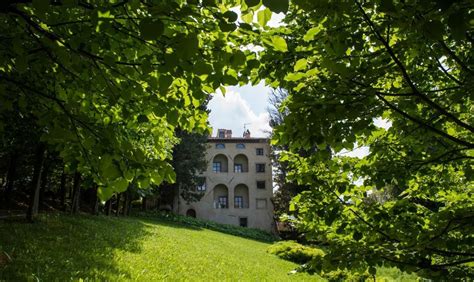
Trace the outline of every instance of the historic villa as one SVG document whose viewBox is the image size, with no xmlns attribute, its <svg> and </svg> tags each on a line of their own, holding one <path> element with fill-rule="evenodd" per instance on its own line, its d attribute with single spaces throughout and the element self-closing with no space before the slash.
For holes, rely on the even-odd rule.
<svg viewBox="0 0 474 282">
<path fill-rule="evenodd" d="M 249 130 L 245 132 L 243 137 L 232 137 L 232 130 L 219 129 L 216 137 L 208 137 L 208 143 L 207 156 L 208 166 L 203 175 L 206 180 L 197 189 L 205 194 L 200 201 L 188 204 L 181 199 L 175 207 L 180 214 L 206 219 L 221 223 L 262 229 L 269 231 L 274 230 L 273 215 L 273 208 L 271 200 L 272 194 L 272 169 L 269 155 L 270 151 L 269 140 L 265 138 L 251 138 Z"/>
</svg>

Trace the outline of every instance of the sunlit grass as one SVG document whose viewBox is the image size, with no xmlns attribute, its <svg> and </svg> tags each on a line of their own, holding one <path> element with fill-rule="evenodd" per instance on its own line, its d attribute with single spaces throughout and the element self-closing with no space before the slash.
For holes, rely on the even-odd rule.
<svg viewBox="0 0 474 282">
<path fill-rule="evenodd" d="M 8 253 L 12 261 L 0 267 L 0 280 L 25 280 L 38 279 L 42 281 L 79 279 L 120 280 L 134 280 L 145 281 L 169 279 L 174 280 L 270 280 L 274 281 L 295 280 L 318 280 L 318 277 L 303 274 L 289 275 L 287 274 L 298 265 L 280 259 L 266 252 L 269 244 L 212 231 L 183 225 L 149 219 L 82 216 L 56 215 L 43 216 L 36 224 L 16 223 L 0 223 L 0 250 Z"/>
</svg>

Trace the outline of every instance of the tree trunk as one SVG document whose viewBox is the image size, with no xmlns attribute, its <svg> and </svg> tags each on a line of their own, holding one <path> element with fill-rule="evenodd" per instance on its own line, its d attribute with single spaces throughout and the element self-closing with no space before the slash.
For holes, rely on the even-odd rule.
<svg viewBox="0 0 474 282">
<path fill-rule="evenodd" d="M 119 216 L 120 208 L 120 206 L 121 194 L 117 194 L 116 203 L 116 216 Z"/>
<path fill-rule="evenodd" d="M 127 205 L 127 214 L 125 215 L 129 216 L 131 211 L 132 205 L 132 199 L 133 201 L 132 193 L 133 192 L 129 191 L 129 195 Z"/>
<path fill-rule="evenodd" d="M 60 193 L 61 208 L 64 212 L 65 211 L 67 210 L 66 203 L 66 192 L 67 192 L 66 188 L 66 184 L 67 176 L 63 168 L 63 171 L 61 175 L 59 191 Z"/>
<path fill-rule="evenodd" d="M 99 199 L 97 195 L 97 185 L 94 185 L 93 192 L 94 190 L 94 198 L 93 196 L 94 200 L 92 212 L 93 215 L 98 215 L 99 213 Z"/>
<path fill-rule="evenodd" d="M 105 213 L 108 217 L 111 213 L 112 209 L 112 198 L 110 198 L 106 203 Z"/>
<path fill-rule="evenodd" d="M 131 215 L 130 214 L 130 212 L 132 208 L 132 194 L 131 192 L 128 198 L 127 207 L 127 216 Z"/>
<path fill-rule="evenodd" d="M 6 179 L 6 184 L 4 192 L 2 198 L 0 202 L 8 202 L 14 187 L 14 182 L 16 178 L 16 168 L 18 157 L 18 153 L 15 151 L 11 156 L 9 162 L 9 164 Z"/>
<path fill-rule="evenodd" d="M 123 206 L 123 215 L 126 216 L 128 215 L 128 203 L 130 196 L 130 194 L 128 188 L 125 192 L 125 194 Z"/>
<path fill-rule="evenodd" d="M 41 176 L 44 162 L 45 150 L 46 150 L 44 144 L 40 143 L 36 148 L 34 168 L 33 176 L 31 184 L 30 201 L 26 217 L 29 222 L 33 222 L 38 213 L 39 197 L 41 185 Z"/>
<path fill-rule="evenodd" d="M 40 207 L 43 203 L 44 206 L 44 195 L 46 191 L 48 182 L 48 176 L 50 164 L 49 163 L 47 160 L 47 156 L 46 155 L 44 162 L 41 178 L 41 183 L 39 199 L 39 203 Z"/>
<path fill-rule="evenodd" d="M 79 212 L 80 208 L 80 185 L 81 177 L 79 172 L 75 172 L 74 177 L 73 192 L 71 208 L 71 214 L 75 214 Z"/>
<path fill-rule="evenodd" d="M 142 211 L 146 211 L 147 209 L 147 197 L 143 197 L 142 200 Z"/>
</svg>

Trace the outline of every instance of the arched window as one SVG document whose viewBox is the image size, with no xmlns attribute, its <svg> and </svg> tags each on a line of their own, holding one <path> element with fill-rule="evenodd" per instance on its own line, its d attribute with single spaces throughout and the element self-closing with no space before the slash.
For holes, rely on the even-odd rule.
<svg viewBox="0 0 474 282">
<path fill-rule="evenodd" d="M 239 143 L 237 145 L 236 143 L 236 148 L 239 149 L 245 149 L 245 144 Z"/>
<path fill-rule="evenodd" d="M 228 208 L 228 189 L 225 185 L 221 184 L 219 184 L 215 186 L 213 190 L 214 200 L 214 207 L 218 209 L 223 208 Z"/>
<path fill-rule="evenodd" d="M 216 173 L 224 172 L 228 172 L 228 160 L 226 156 L 222 154 L 217 154 L 213 159 L 212 167 L 212 171 Z"/>
<path fill-rule="evenodd" d="M 218 149 L 225 149 L 225 144 L 219 143 L 215 145 L 215 148 Z"/>
<path fill-rule="evenodd" d="M 237 173 L 244 173 L 248 172 L 248 158 L 243 154 L 239 154 L 234 157 L 234 172 Z"/>
<path fill-rule="evenodd" d="M 248 187 L 244 184 L 237 184 L 239 185 L 235 186 L 234 193 L 234 208 L 248 208 L 249 206 L 249 191 Z"/>
</svg>

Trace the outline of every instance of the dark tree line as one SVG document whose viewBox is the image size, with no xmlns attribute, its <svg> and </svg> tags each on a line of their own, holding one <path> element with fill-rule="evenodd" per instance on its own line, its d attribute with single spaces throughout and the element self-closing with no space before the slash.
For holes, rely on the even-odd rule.
<svg viewBox="0 0 474 282">
<path fill-rule="evenodd" d="M 172 206 L 175 198 L 179 192 L 186 201 L 199 200 L 200 195 L 195 189 L 200 180 L 198 173 L 205 169 L 206 163 L 204 158 L 205 150 L 206 135 L 194 133 L 177 132 L 180 142 L 173 148 L 173 163 L 177 176 L 176 183 L 166 183 L 149 190 L 145 193 L 137 188 L 133 181 L 124 192 L 116 194 L 106 202 L 101 202 L 97 195 L 97 186 L 90 177 L 82 175 L 75 167 L 66 165 L 59 154 L 40 140 L 38 130 L 28 117 L 9 115 L 9 121 L 5 129 L 6 134 L 2 136 L 0 150 L 0 216 L 25 215 L 28 220 L 33 221 L 40 211 L 60 211 L 76 214 L 80 212 L 86 212 L 91 214 L 120 215 L 129 216 L 132 208 L 132 202 L 142 203 L 142 209 L 147 209 L 146 198 L 157 198 L 157 204 L 151 207 L 157 209 L 164 206 Z"/>
</svg>

